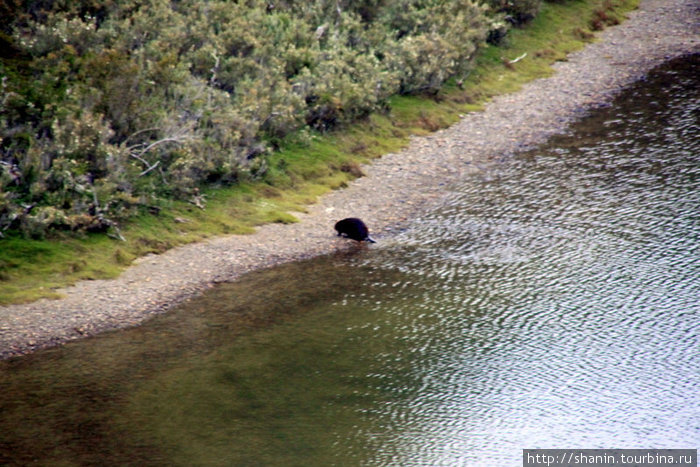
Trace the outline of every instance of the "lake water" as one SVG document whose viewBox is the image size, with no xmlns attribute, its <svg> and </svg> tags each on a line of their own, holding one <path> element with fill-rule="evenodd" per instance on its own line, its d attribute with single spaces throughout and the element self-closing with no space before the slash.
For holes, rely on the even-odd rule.
<svg viewBox="0 0 700 467">
<path fill-rule="evenodd" d="M 185 305 L 138 328 L 116 332 L 0 364 L 0 465 L 389 466 L 521 465 L 523 448 L 690 448 L 700 442 L 700 129 L 699 56 L 673 61 L 621 95 L 611 107 L 600 109 L 546 146 L 503 162 L 476 180 L 452 187 L 445 203 L 398 234 L 369 247 L 253 273 L 232 284 L 224 284 Z"/>
</svg>

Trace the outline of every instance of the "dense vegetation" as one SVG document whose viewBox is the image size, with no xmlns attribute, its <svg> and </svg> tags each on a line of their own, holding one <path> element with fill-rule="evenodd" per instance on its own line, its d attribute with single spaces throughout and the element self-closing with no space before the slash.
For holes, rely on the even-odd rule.
<svg viewBox="0 0 700 467">
<path fill-rule="evenodd" d="M 126 1 L 0 0 L 0 259 L 0 305 L 56 295 L 56 289 L 79 280 L 114 277 L 137 257 L 214 235 L 252 232 L 254 226 L 269 222 L 295 222 L 292 211 L 302 211 L 321 194 L 362 174 L 358 164 L 405 146 L 411 134 L 424 134 L 457 122 L 460 114 L 476 110 L 490 96 L 515 91 L 524 83 L 551 73 L 550 65 L 593 38 L 592 31 L 619 21 L 639 0 L 573 0 L 542 3 L 537 0 L 512 2 L 490 1 L 491 10 L 477 7 L 486 17 L 487 43 L 474 43 L 480 48 L 463 81 L 459 73 L 439 90 L 416 88 L 375 102 L 377 111 L 349 123 L 348 107 L 336 107 L 337 120 L 306 119 L 321 105 L 316 101 L 304 102 L 289 135 L 274 134 L 270 121 L 256 125 L 255 136 L 241 137 L 241 127 L 224 125 L 226 116 L 237 115 L 235 90 L 221 89 L 224 58 L 220 57 L 216 72 L 197 78 L 192 68 L 183 70 L 181 60 L 157 63 L 136 58 L 173 43 L 164 33 L 158 8 L 125 10 Z M 32 33 L 56 23 L 58 17 L 66 23 L 93 21 L 92 35 L 121 18 L 123 27 L 145 22 L 140 43 L 132 38 L 131 48 L 118 53 L 116 45 L 129 42 L 114 36 L 100 54 L 72 52 L 90 44 L 84 39 L 43 54 L 31 54 L 22 42 L 43 36 Z M 365 32 L 367 19 L 387 18 L 391 1 L 353 2 L 352 12 L 339 1 L 340 14 L 352 14 Z M 184 2 L 162 2 L 163 10 L 193 22 L 196 9 L 185 15 Z M 133 127 L 120 142 L 116 134 L 148 118 L 162 126 Z M 73 232 L 106 231 L 117 222 L 126 241 L 113 241 L 118 231 L 84 235 Z M 231 152 L 214 152 L 223 137 L 236 138 Z M 157 69 L 183 79 L 157 85 Z M 397 13 L 397 17 L 434 4 L 415 2 Z M 284 7 L 289 15 L 301 10 L 288 2 L 275 5 L 278 15 Z M 189 82 L 202 94 L 180 94 Z M 329 58 L 321 37 L 316 53 Z M 326 16 L 324 35 L 336 25 Z M 322 7 L 307 2 L 302 13 Z M 328 79 L 315 86 L 327 90 L 332 83 Z M 505 28 L 531 18 L 525 27 Z M 169 111 L 193 105 L 178 116 Z M 270 104 L 270 92 L 257 100 Z M 197 178 L 187 178 L 186 163 Z M 340 131 L 324 131 L 340 123 Z M 229 169 L 221 161 L 228 160 L 235 162 Z M 222 2 L 209 2 L 210 11 Z M 334 2 L 328 10 L 339 14 Z M 279 60 L 286 55 L 278 52 L 273 59 Z M 266 8 L 263 16 L 274 14 Z"/>
<path fill-rule="evenodd" d="M 117 221 L 144 209 L 157 211 L 159 198 L 189 199 L 201 206 L 199 191 L 203 184 L 229 184 L 266 175 L 269 152 L 286 138 L 304 139 L 312 129 L 322 131 L 384 108 L 391 94 L 434 93 L 450 78 L 463 79 L 476 52 L 488 37 L 502 38 L 508 18 L 513 22 L 533 17 L 541 0 L 493 0 L 485 6 L 470 0 L 319 0 L 309 1 L 141 0 L 81 1 L 3 0 L 0 4 L 0 16 L 13 20 L 3 25 L 0 100 L 0 231 L 19 230 L 30 236 L 43 236 L 49 229 L 105 231 Z"/>
</svg>

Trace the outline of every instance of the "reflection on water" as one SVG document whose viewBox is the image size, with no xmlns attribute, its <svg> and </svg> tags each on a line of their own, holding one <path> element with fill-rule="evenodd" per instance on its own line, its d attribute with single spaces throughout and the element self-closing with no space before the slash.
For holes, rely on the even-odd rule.
<svg viewBox="0 0 700 467">
<path fill-rule="evenodd" d="M 442 208 L 418 220 L 404 233 L 373 248 L 289 265 L 249 275 L 235 284 L 226 284 L 148 325 L 8 362 L 0 365 L 0 463 L 24 465 L 257 465 L 520 465 L 522 448 L 685 448 L 700 440 L 700 148 L 697 56 L 663 68 L 622 96 L 611 108 L 600 110 L 548 146 L 501 164 L 486 179 L 455 187 Z"/>
</svg>

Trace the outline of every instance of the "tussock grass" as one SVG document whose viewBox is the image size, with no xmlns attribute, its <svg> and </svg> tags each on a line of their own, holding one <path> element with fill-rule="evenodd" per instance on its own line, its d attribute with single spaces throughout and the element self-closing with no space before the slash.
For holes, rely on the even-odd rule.
<svg viewBox="0 0 700 467">
<path fill-rule="evenodd" d="M 639 0 L 572 0 L 559 3 L 545 3 L 539 15 L 525 27 L 512 30 L 502 45 L 485 47 L 477 58 L 475 69 L 461 82 L 452 82 L 434 96 L 396 96 L 391 99 L 390 112 L 371 116 L 348 127 L 326 134 L 312 134 L 309 142 L 286 141 L 268 160 L 269 170 L 261 181 L 224 188 L 211 188 L 202 194 L 207 200 L 206 211 L 186 202 L 163 202 L 159 214 L 139 216 L 121 229 L 125 242 L 102 235 L 89 234 L 78 238 L 68 235 L 58 235 L 45 241 L 12 236 L 0 240 L 0 305 L 58 297 L 57 289 L 80 280 L 114 278 L 136 258 L 152 253 L 157 254 L 176 246 L 223 234 L 249 234 L 256 226 L 272 222 L 295 223 L 294 212 L 302 212 L 323 193 L 346 186 L 349 181 L 361 174 L 360 164 L 407 145 L 409 136 L 426 134 L 456 122 L 461 114 L 479 110 L 491 96 L 517 91 L 526 82 L 552 74 L 551 64 L 595 39 L 591 31 L 619 22 L 627 12 L 635 8 Z"/>
</svg>

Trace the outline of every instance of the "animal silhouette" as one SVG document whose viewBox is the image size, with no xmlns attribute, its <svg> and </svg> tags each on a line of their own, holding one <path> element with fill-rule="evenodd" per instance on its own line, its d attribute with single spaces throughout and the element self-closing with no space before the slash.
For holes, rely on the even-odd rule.
<svg viewBox="0 0 700 467">
<path fill-rule="evenodd" d="M 346 218 L 336 222 L 334 229 L 338 232 L 338 236 L 343 236 L 360 242 L 365 241 L 373 243 L 377 243 L 370 237 L 368 228 L 362 220 L 358 218 Z"/>
</svg>

